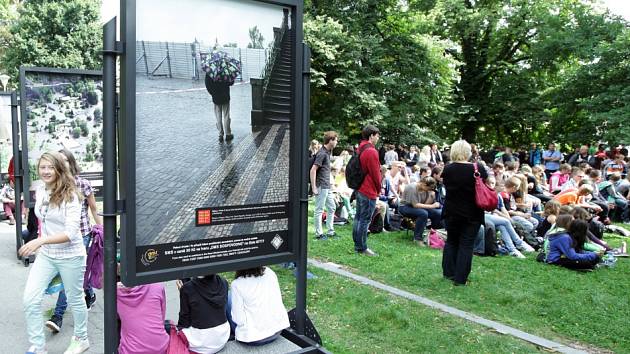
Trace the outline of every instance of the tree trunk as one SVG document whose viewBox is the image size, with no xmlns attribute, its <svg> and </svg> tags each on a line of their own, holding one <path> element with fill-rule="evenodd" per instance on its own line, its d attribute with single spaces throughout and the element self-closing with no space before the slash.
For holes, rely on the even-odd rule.
<svg viewBox="0 0 630 354">
<path fill-rule="evenodd" d="M 476 122 L 465 122 L 462 127 L 461 129 L 461 133 L 462 139 L 466 140 L 467 142 L 472 143 L 476 142 L 476 133 L 477 131 Z"/>
</svg>

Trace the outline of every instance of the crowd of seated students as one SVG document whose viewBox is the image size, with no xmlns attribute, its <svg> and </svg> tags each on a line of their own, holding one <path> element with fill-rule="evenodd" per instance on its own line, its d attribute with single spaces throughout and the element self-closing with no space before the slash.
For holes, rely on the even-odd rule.
<svg viewBox="0 0 630 354">
<path fill-rule="evenodd" d="M 232 339 L 247 345 L 258 346 L 272 342 L 278 338 L 282 330 L 290 326 L 288 315 L 282 301 L 281 292 L 276 274 L 268 267 L 256 267 L 237 271 L 231 285 L 221 276 L 214 274 L 176 281 L 179 292 L 179 316 L 176 322 L 166 321 L 166 296 L 163 284 L 159 283 L 128 287 L 119 282 L 117 293 L 117 306 L 120 323 L 120 338 L 119 353 L 150 354 L 167 354 L 171 339 L 185 337 L 190 353 L 206 354 L 219 352 Z M 176 326 L 173 332 L 170 326 Z"/>
<path fill-rule="evenodd" d="M 483 152 L 474 147 L 475 153 L 470 160 L 485 169 L 491 177 L 487 180 L 497 192 L 499 203 L 494 211 L 486 213 L 484 231 L 496 230 L 500 253 L 512 255 L 517 258 L 524 258 L 523 253 L 532 252 L 541 248 L 546 234 L 552 229 L 563 205 L 589 214 L 587 219 L 583 213 L 580 219 L 608 225 L 611 221 L 630 223 L 630 210 L 628 206 L 630 195 L 630 178 L 627 173 L 628 167 L 627 150 L 621 148 L 606 150 L 601 146 L 596 149 L 588 146 L 580 146 L 571 154 L 566 155 L 557 150 L 554 143 L 543 150 L 539 144 L 533 144 L 529 152 L 522 149 L 516 152 L 509 148 L 496 149 L 491 152 Z M 384 225 L 384 231 L 397 230 L 398 224 L 389 222 L 401 216 L 406 222 L 402 226 L 413 231 L 413 240 L 417 245 L 424 246 L 428 233 L 428 228 L 442 228 L 441 212 L 445 195 L 444 187 L 441 183 L 441 173 L 449 152 L 441 153 L 434 143 L 419 149 L 415 146 L 384 144 L 379 151 L 382 167 L 382 186 L 374 217 L 379 216 L 379 223 Z M 590 243 L 597 245 L 606 252 L 611 250 L 605 242 L 589 233 Z M 339 161 L 340 168 L 336 184 L 343 183 L 345 164 Z M 339 204 L 340 208 L 351 209 L 345 202 Z M 333 164 L 343 157 L 333 157 Z M 347 195 L 352 195 L 352 190 L 346 188 Z M 346 153 L 352 153 L 352 149 L 344 149 Z M 485 237 L 482 232 L 478 237 Z"/>
</svg>

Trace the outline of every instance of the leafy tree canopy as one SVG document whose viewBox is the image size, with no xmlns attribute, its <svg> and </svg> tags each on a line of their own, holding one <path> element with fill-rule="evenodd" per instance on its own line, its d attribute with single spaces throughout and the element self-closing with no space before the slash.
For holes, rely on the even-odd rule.
<svg viewBox="0 0 630 354">
<path fill-rule="evenodd" d="M 313 74 L 311 135 L 316 138 L 325 130 L 334 129 L 346 136 L 355 136 L 363 124 L 374 123 L 383 129 L 386 140 L 418 143 L 443 140 L 449 141 L 461 137 L 485 146 L 496 144 L 516 146 L 534 141 L 590 142 L 599 139 L 612 139 L 604 130 L 621 139 L 626 133 L 611 130 L 606 127 L 622 128 L 630 115 L 626 102 L 628 43 L 626 22 L 596 9 L 594 0 L 433 0 L 383 1 L 311 0 L 307 5 L 308 12 L 305 23 L 305 38 L 313 50 Z"/>
<path fill-rule="evenodd" d="M 410 11 L 398 1 L 362 0 L 350 1 L 313 2 L 305 19 L 305 38 L 312 50 L 311 132 L 313 136 L 320 136 L 323 131 L 334 129 L 339 131 L 343 140 L 354 143 L 363 125 L 371 123 L 380 127 L 384 141 L 431 142 L 440 138 L 429 128 L 448 118 L 444 114 L 444 102 L 448 102 L 456 75 L 454 59 L 444 51 L 452 44 L 425 33 L 429 22 L 424 15 Z"/>
<path fill-rule="evenodd" d="M 17 80 L 20 65 L 41 66 L 64 68 L 96 69 L 101 66 L 100 52 L 102 44 L 102 33 L 99 21 L 100 5 L 99 0 L 75 0 L 71 1 L 57 0 L 28 0 L 21 5 L 18 11 L 18 17 L 9 29 L 10 34 L 9 45 L 2 54 L 0 61 L 13 80 Z"/>
<path fill-rule="evenodd" d="M 247 47 L 248 48 L 259 49 L 263 49 L 264 36 L 260 33 L 260 31 L 257 26 L 256 26 L 249 28 L 249 32 L 250 42 Z"/>
</svg>

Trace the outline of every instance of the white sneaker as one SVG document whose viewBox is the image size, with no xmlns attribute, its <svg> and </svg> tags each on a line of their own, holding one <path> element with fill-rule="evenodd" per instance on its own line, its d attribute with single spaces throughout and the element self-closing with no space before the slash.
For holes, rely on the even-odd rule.
<svg viewBox="0 0 630 354">
<path fill-rule="evenodd" d="M 527 253 L 535 252 L 535 249 L 525 242 L 523 241 L 519 249 L 520 250 L 524 252 L 529 252 Z"/>
<path fill-rule="evenodd" d="M 44 348 L 39 348 L 35 346 L 30 346 L 26 354 L 46 354 L 48 353 L 46 349 Z"/>
<path fill-rule="evenodd" d="M 510 255 L 520 259 L 524 259 L 526 258 L 522 253 L 517 250 L 512 251 L 514 252 L 510 252 Z"/>
<path fill-rule="evenodd" d="M 70 344 L 66 351 L 65 350 L 64 354 L 79 354 L 85 352 L 90 347 L 88 338 L 80 339 L 75 336 L 73 336 L 71 340 Z"/>
</svg>

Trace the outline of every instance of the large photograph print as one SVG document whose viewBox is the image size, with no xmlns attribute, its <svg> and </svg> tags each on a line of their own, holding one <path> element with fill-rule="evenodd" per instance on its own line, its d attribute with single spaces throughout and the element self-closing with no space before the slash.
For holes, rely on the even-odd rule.
<svg viewBox="0 0 630 354">
<path fill-rule="evenodd" d="M 39 182 L 36 165 L 43 152 L 68 149 L 74 155 L 82 173 L 102 173 L 102 118 L 102 74 L 96 71 L 44 68 L 24 68 L 20 70 L 22 118 L 21 125 L 23 154 L 27 154 L 27 158 L 23 159 L 24 177 L 24 192 L 27 202 L 32 205 L 34 201 L 31 195 Z M 101 179 L 92 182 L 96 188 L 100 188 Z"/>
<path fill-rule="evenodd" d="M 149 272 L 280 253 L 292 250 L 289 235 L 289 193 L 291 122 L 295 119 L 293 58 L 296 45 L 290 8 L 256 1 L 210 0 L 136 0 L 135 20 L 135 211 L 136 273 Z"/>
</svg>

